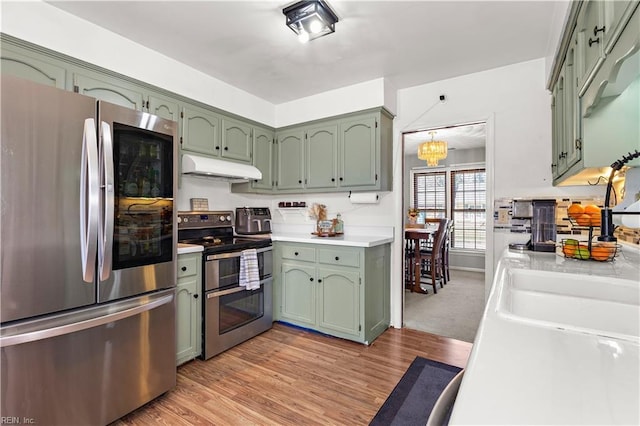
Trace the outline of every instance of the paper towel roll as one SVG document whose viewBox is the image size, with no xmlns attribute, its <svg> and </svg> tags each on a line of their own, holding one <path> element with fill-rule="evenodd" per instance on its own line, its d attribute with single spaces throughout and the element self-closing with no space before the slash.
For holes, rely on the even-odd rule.
<svg viewBox="0 0 640 426">
<path fill-rule="evenodd" d="M 377 193 L 353 193 L 349 196 L 352 204 L 376 204 L 380 201 Z"/>
</svg>

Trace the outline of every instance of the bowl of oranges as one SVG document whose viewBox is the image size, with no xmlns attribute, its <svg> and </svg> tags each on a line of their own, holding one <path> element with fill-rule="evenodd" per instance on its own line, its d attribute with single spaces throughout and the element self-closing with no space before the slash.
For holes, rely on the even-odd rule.
<svg viewBox="0 0 640 426">
<path fill-rule="evenodd" d="M 610 261 L 614 259 L 616 255 L 618 246 L 614 243 L 605 242 L 591 243 L 584 242 L 573 239 L 564 239 L 562 242 L 562 252 L 565 257 L 583 260 Z"/>
<path fill-rule="evenodd" d="M 567 209 L 567 213 L 569 218 L 572 223 L 580 226 L 593 227 L 599 227 L 601 224 L 601 209 L 597 206 L 592 204 L 584 206 L 579 203 L 572 203 Z"/>
</svg>

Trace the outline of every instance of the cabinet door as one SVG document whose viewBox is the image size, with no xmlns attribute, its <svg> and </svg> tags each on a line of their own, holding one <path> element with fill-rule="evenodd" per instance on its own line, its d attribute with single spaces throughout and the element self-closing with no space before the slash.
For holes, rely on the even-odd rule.
<svg viewBox="0 0 640 426">
<path fill-rule="evenodd" d="M 101 100 L 128 108 L 140 111 L 143 109 L 144 97 L 142 91 L 136 89 L 125 84 L 114 78 L 102 75 L 86 72 L 78 72 L 73 75 L 74 86 L 74 90 L 79 93 Z"/>
<path fill-rule="evenodd" d="M 199 281 L 198 276 L 194 275 L 189 277 L 180 279 L 176 289 L 176 339 L 177 361 L 178 365 L 194 358 L 199 355 L 200 351 L 198 345 L 198 312 L 197 307 L 200 301 L 198 294 Z"/>
<path fill-rule="evenodd" d="M 177 101 L 155 94 L 149 94 L 147 102 L 147 110 L 152 114 L 166 119 L 178 122 L 180 117 L 180 109 Z"/>
<path fill-rule="evenodd" d="M 311 326 L 315 326 L 316 322 L 316 296 L 315 267 L 284 262 L 282 263 L 281 302 L 281 318 L 291 320 L 297 323 L 302 323 Z"/>
<path fill-rule="evenodd" d="M 253 165 L 262 172 L 262 179 L 252 182 L 252 188 L 259 189 L 272 189 L 274 182 L 274 175 L 273 171 L 275 163 L 273 154 L 274 152 L 274 133 L 270 131 L 256 127 L 253 127 Z"/>
<path fill-rule="evenodd" d="M 333 188 L 337 187 L 337 160 L 338 148 L 337 125 L 333 124 L 308 128 L 306 132 L 306 188 Z"/>
<path fill-rule="evenodd" d="M 564 88 L 565 83 L 564 78 L 564 70 L 561 72 L 556 84 L 554 100 L 555 104 L 555 110 L 556 118 L 554 122 L 556 126 L 554 130 L 555 141 L 554 141 L 556 157 L 555 158 L 557 174 L 559 177 L 568 169 L 564 152 L 565 136 L 565 119 L 564 115 L 565 111 L 564 104 L 565 101 Z"/>
<path fill-rule="evenodd" d="M 216 114 L 210 111 L 194 106 L 190 105 L 184 107 L 183 111 L 182 126 L 183 130 L 182 149 L 212 156 L 218 156 L 221 150 L 220 135 L 220 117 Z"/>
<path fill-rule="evenodd" d="M 300 129 L 295 129 L 278 133 L 277 138 L 277 152 L 278 158 L 277 177 L 276 181 L 277 189 L 285 190 L 286 189 L 298 189 L 303 188 L 303 153 L 303 131 Z"/>
<path fill-rule="evenodd" d="M 566 169 L 569 169 L 581 159 L 581 127 L 582 129 L 578 92 L 578 86 L 579 64 L 577 52 L 577 36 L 574 36 L 569 46 L 563 67 L 564 71 L 564 130 L 563 147 L 562 151 Z"/>
<path fill-rule="evenodd" d="M 634 8 L 638 6 L 638 0 L 616 0 L 614 1 L 606 1 L 604 4 L 604 21 L 605 31 L 602 33 L 604 41 L 604 53 L 607 54 L 611 51 L 616 41 L 615 35 L 619 35 L 622 31 L 623 28 L 619 28 L 626 23 L 625 17 L 627 17 L 632 13 Z"/>
<path fill-rule="evenodd" d="M 554 179 L 559 176 L 558 163 L 558 158 L 562 148 L 559 146 L 562 141 L 562 127 L 561 114 L 562 112 L 558 106 L 558 85 L 557 82 L 552 91 L 551 109 L 552 113 L 552 162 L 551 167 L 552 171 L 552 175 Z"/>
<path fill-rule="evenodd" d="M 318 327 L 336 332 L 358 336 L 360 331 L 360 322 L 359 285 L 360 277 L 357 272 L 351 272 L 326 268 L 318 268 L 318 296 L 317 307 Z"/>
<path fill-rule="evenodd" d="M 603 0 L 590 0 L 583 3 L 578 16 L 575 31 L 578 37 L 578 46 L 583 64 L 581 68 L 581 73 L 578 77 L 578 84 L 582 93 L 593 77 L 596 68 L 599 67 L 604 58 L 603 51 L 603 33 L 604 29 L 603 10 Z"/>
<path fill-rule="evenodd" d="M 246 124 L 229 118 L 223 117 L 222 122 L 222 144 L 221 157 L 240 161 L 248 163 L 251 163 L 252 133 L 252 127 Z"/>
<path fill-rule="evenodd" d="M 3 74 L 7 74 L 22 78 L 38 83 L 63 89 L 65 89 L 67 72 L 63 65 L 56 62 L 45 57 L 37 58 L 7 49 L 3 43 L 0 59 L 0 67 Z"/>
<path fill-rule="evenodd" d="M 340 145 L 339 157 L 341 158 L 340 168 L 338 177 L 340 186 L 345 187 L 375 187 L 377 180 L 377 159 L 376 132 L 377 122 L 375 116 L 369 116 L 367 117 L 357 117 L 341 121 L 339 125 Z"/>
</svg>

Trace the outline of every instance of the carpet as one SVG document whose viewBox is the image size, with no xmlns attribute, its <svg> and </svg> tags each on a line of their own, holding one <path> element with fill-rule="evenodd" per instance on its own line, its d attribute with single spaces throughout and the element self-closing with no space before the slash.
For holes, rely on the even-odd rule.
<svg viewBox="0 0 640 426">
<path fill-rule="evenodd" d="M 394 425 L 411 426 L 409 425 L 425 425 L 433 407 L 440 394 L 461 368 L 420 357 L 416 357 L 403 376 L 370 423 L 371 426 Z"/>
</svg>

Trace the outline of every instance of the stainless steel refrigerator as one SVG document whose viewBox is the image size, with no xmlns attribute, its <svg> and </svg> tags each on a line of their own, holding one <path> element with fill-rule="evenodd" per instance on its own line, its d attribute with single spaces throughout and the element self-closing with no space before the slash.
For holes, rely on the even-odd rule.
<svg viewBox="0 0 640 426">
<path fill-rule="evenodd" d="M 176 193 L 176 123 L 149 114 L 98 101 L 92 98 L 3 75 L 1 83 L 0 268 L 0 352 L 0 417 L 40 425 L 89 425 L 110 423 L 174 387 L 176 380 L 175 355 L 175 329 L 176 239 L 174 197 Z"/>
</svg>

